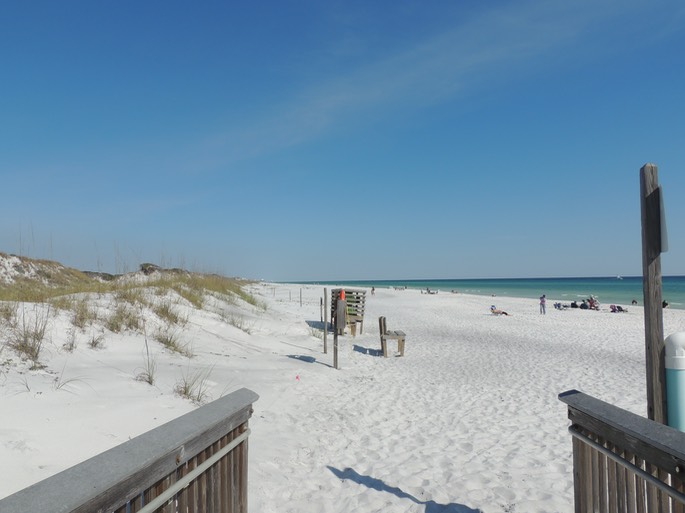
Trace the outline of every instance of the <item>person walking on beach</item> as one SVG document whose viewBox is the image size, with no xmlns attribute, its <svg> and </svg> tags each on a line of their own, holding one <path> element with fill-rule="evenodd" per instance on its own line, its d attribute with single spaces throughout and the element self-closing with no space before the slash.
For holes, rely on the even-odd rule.
<svg viewBox="0 0 685 513">
<path fill-rule="evenodd" d="M 546 296 L 544 293 L 540 298 L 540 314 L 546 314 Z"/>
</svg>

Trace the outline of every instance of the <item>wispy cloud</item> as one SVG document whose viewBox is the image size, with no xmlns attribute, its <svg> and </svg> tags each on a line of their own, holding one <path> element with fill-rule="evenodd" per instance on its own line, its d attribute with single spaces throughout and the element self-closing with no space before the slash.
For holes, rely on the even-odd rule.
<svg viewBox="0 0 685 513">
<path fill-rule="evenodd" d="M 206 147 L 221 161 L 234 161 L 252 157 L 300 144 L 316 138 L 338 124 L 347 122 L 359 114 L 379 113 L 400 106 L 405 109 L 418 109 L 453 98 L 461 93 L 468 92 L 496 72 L 501 76 L 518 67 L 533 65 L 536 58 L 550 55 L 561 48 L 576 44 L 592 26 L 645 4 L 637 2 L 530 2 L 526 4 L 514 2 L 504 8 L 490 9 L 466 20 L 457 20 L 454 28 L 434 36 L 410 48 L 404 48 L 346 74 L 332 77 L 305 90 L 278 108 L 269 116 L 219 135 L 206 142 Z"/>
</svg>

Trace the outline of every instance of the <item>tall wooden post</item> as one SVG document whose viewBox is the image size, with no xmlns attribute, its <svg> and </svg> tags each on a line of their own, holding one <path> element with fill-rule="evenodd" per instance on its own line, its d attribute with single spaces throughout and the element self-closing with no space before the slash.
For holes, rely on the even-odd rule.
<svg viewBox="0 0 685 513">
<path fill-rule="evenodd" d="M 663 328 L 662 280 L 660 256 L 662 249 L 661 202 L 661 190 L 658 184 L 658 167 L 653 164 L 645 164 L 640 171 L 643 279 L 644 313 L 646 352 L 646 375 L 648 418 L 663 424 L 667 424 L 667 414 L 665 372 L 665 356 Z"/>
<path fill-rule="evenodd" d="M 327 295 L 327 288 L 324 288 L 324 306 L 323 304 L 324 312 L 323 337 L 324 349 L 324 354 L 327 354 L 327 342 L 328 322 L 328 318 Z"/>
<path fill-rule="evenodd" d="M 343 333 L 346 323 L 346 301 L 338 299 L 336 306 L 335 324 L 334 335 L 334 368 L 339 370 L 338 361 L 338 335 Z"/>
</svg>

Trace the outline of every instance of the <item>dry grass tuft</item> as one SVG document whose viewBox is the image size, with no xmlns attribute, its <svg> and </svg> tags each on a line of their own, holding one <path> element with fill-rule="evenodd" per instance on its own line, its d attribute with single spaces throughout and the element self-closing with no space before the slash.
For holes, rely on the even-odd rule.
<svg viewBox="0 0 685 513">
<path fill-rule="evenodd" d="M 175 393 L 182 397 L 186 398 L 199 405 L 204 403 L 209 397 L 208 391 L 209 391 L 208 379 L 214 367 L 202 370 L 202 369 L 192 372 L 188 371 L 183 373 L 182 378 L 176 382 L 174 389 Z"/>
</svg>

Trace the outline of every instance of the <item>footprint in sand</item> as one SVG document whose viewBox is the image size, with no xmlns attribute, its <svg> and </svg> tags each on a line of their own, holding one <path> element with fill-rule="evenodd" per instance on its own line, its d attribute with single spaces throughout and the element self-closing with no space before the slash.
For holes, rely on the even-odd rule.
<svg viewBox="0 0 685 513">
<path fill-rule="evenodd" d="M 25 440 L 17 440 L 15 441 L 9 441 L 4 443 L 5 447 L 11 450 L 23 453 L 35 451 Z"/>
</svg>

